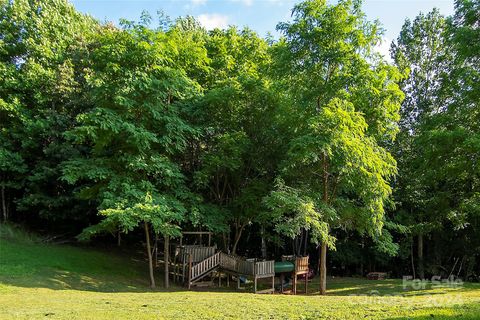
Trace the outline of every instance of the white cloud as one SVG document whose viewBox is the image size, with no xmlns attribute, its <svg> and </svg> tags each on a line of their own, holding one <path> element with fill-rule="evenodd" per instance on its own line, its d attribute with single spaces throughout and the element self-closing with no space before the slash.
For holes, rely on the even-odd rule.
<svg viewBox="0 0 480 320">
<path fill-rule="evenodd" d="M 246 6 L 250 6 L 252 5 L 254 0 L 231 0 L 229 1 L 236 2 L 240 2 L 244 4 Z"/>
<path fill-rule="evenodd" d="M 227 27 L 228 25 L 228 16 L 217 14 L 202 14 L 197 17 L 197 18 L 200 24 L 208 30 L 211 30 L 217 28 L 223 29 Z"/>
</svg>

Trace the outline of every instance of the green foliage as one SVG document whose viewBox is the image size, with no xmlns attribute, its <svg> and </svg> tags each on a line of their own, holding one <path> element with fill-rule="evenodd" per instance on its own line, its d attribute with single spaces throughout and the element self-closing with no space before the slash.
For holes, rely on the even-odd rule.
<svg viewBox="0 0 480 320">
<path fill-rule="evenodd" d="M 400 84 L 406 95 L 401 110 L 402 119 L 400 123 L 404 130 L 414 130 L 423 121 L 425 116 L 439 111 L 443 106 L 442 97 L 439 93 L 441 76 L 448 72 L 451 58 L 445 35 L 446 29 L 446 20 L 436 8 L 427 14 L 420 13 L 412 22 L 408 18 L 404 24 L 397 40 L 392 43 L 391 52 L 396 65 L 399 69 L 410 74 Z"/>
<path fill-rule="evenodd" d="M 138 22 L 122 20 L 119 27 L 102 23 L 79 13 L 66 0 L 1 1 L 0 7 L 0 207 L 3 219 L 11 219 L 73 233 L 84 230 L 79 239 L 88 239 L 102 232 L 131 232 L 145 221 L 155 233 L 175 237 L 183 229 L 212 230 L 224 240 L 224 249 L 234 251 L 243 246 L 242 235 L 248 234 L 250 250 L 252 238 L 289 250 L 290 241 L 297 247 L 323 242 L 347 250 L 366 244 L 361 250 L 380 262 L 397 253 L 413 252 L 412 236 L 425 235 L 425 243 L 436 237 L 438 246 L 458 237 L 463 245 L 448 245 L 451 255 L 461 252 L 474 258 L 480 251 L 480 238 L 475 234 L 480 225 L 478 160 L 480 147 L 479 126 L 479 4 L 477 0 L 457 0 L 453 17 L 445 18 L 436 10 L 406 21 L 391 49 L 394 65 L 386 63 L 375 50 L 383 36 L 380 23 L 368 21 L 358 0 L 342 0 L 330 5 L 324 0 L 308 0 L 294 5 L 291 22 L 280 22 L 277 27 L 283 35 L 278 41 L 263 39 L 247 28 L 206 31 L 192 16 L 172 20 L 159 13 L 159 28 L 151 29 L 152 17 L 145 11 Z"/>
<path fill-rule="evenodd" d="M 275 121 L 277 102 L 276 92 L 271 87 L 266 70 L 270 62 L 267 42 L 249 29 L 239 30 L 233 27 L 226 30 L 213 30 L 206 38 L 205 44 L 208 52 L 210 70 L 201 84 L 205 89 L 204 95 L 194 104 L 190 116 L 192 121 L 201 131 L 201 135 L 194 145 L 193 152 L 199 155 L 194 164 L 193 181 L 194 188 L 201 196 L 217 222 L 210 218 L 209 228 L 226 231 L 233 227 L 234 233 L 233 249 L 235 249 L 242 232 L 247 226 L 264 221 L 268 211 L 262 205 L 262 199 L 270 190 L 277 164 L 278 141 L 275 131 L 277 125 Z"/>
<path fill-rule="evenodd" d="M 478 212 L 476 208 L 478 189 L 478 169 L 476 163 L 480 151 L 478 142 L 479 78 L 478 57 L 480 53 L 475 40 L 479 37 L 478 24 L 478 1 L 456 1 L 456 15 L 445 19 L 437 10 L 417 16 L 413 22 L 407 20 L 398 39 L 392 46 L 392 55 L 398 68 L 411 70 L 409 77 L 400 84 L 407 97 L 402 106 L 402 131 L 394 149 L 400 166 L 398 184 L 395 195 L 398 205 L 396 219 L 409 227 L 411 233 L 427 239 L 427 258 L 434 269 L 446 262 L 448 255 L 464 255 L 464 259 L 474 260 L 480 249 L 477 237 L 473 236 L 478 226 Z M 462 238 L 462 246 L 442 244 L 454 242 Z M 440 245 L 444 254 L 439 254 Z M 437 273 L 442 271 L 432 270 Z"/>
<path fill-rule="evenodd" d="M 126 233 L 143 221 L 149 222 L 157 233 L 168 235 L 178 235 L 178 224 L 183 218 L 190 194 L 185 184 L 185 178 L 179 165 L 173 159 L 186 149 L 188 140 L 195 136 L 195 130 L 180 117 L 183 102 L 199 92 L 199 86 L 187 76 L 182 66 L 183 60 L 177 48 L 181 44 L 174 41 L 176 30 L 169 31 L 174 35 L 149 30 L 141 25 L 134 25 L 127 30 L 105 27 L 92 41 L 95 49 L 90 52 L 91 65 L 85 80 L 96 106 L 77 116 L 77 125 L 64 135 L 81 150 L 78 156 L 63 163 L 63 179 L 72 184 L 84 182 L 79 196 L 98 200 L 100 213 L 106 218 L 99 226 L 87 229 L 83 236 L 95 234 L 103 227 L 111 230 L 114 225 Z"/>
<path fill-rule="evenodd" d="M 60 0 L 50 1 L 2 1 L 0 8 L 0 76 L 2 84 L 0 91 L 0 117 L 2 125 L 0 136 L 2 185 L 6 187 L 4 200 L 9 211 L 14 212 L 13 203 L 17 204 L 16 209 L 22 210 L 29 214 L 38 215 L 53 220 L 86 220 L 85 207 L 72 196 L 72 188 L 58 181 L 61 174 L 60 162 L 68 159 L 73 150 L 63 137 L 63 131 L 70 127 L 79 109 L 83 107 L 84 102 L 77 77 L 76 58 L 70 54 L 73 47 L 82 47 L 87 36 L 95 31 L 98 25 L 94 20 L 77 12 L 67 1 Z"/>
<path fill-rule="evenodd" d="M 293 23 L 279 23 L 278 28 L 285 36 L 276 47 L 274 52 L 280 56 L 277 65 L 279 75 L 286 73 L 289 77 L 279 80 L 288 92 L 287 100 L 290 105 L 291 122 L 295 124 L 292 130 L 288 151 L 282 165 L 286 183 L 296 191 L 302 201 L 292 201 L 300 207 L 292 211 L 304 216 L 306 200 L 315 224 L 305 225 L 305 228 L 318 227 L 312 240 L 317 243 L 323 241 L 333 245 L 329 229 L 341 227 L 355 229 L 362 233 L 367 232 L 373 236 L 378 236 L 384 221 L 384 205 L 392 191 L 388 181 L 396 172 L 396 161 L 381 145 L 396 136 L 399 105 L 403 96 L 396 83 L 401 77 L 396 69 L 386 64 L 373 52 L 373 48 L 381 36 L 379 26 L 366 21 L 358 2 L 341 1 L 336 5 L 327 5 L 325 1 L 307 1 L 295 6 Z M 294 233 L 298 234 L 298 228 L 294 227 Z"/>
<path fill-rule="evenodd" d="M 285 185 L 284 181 L 279 179 L 276 184 L 275 190 L 265 199 L 265 203 L 272 211 L 272 217 L 276 231 L 291 238 L 295 238 L 301 233 L 303 229 L 311 231 L 312 242 L 318 243 L 322 241 L 326 241 L 331 248 L 335 248 L 335 240 L 329 233 L 329 225 L 334 218 L 335 220 L 336 212 L 332 208 L 324 205 L 323 208 L 321 202 L 318 204 L 307 196 L 302 195 L 302 192 L 294 189 Z"/>
</svg>

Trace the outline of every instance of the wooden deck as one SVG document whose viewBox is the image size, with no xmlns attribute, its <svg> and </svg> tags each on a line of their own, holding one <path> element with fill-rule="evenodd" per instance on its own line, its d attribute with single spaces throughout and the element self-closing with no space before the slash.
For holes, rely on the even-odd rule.
<svg viewBox="0 0 480 320">
<path fill-rule="evenodd" d="M 262 293 L 274 291 L 274 261 L 249 261 L 239 257 L 221 252 L 212 251 L 211 247 L 189 247 L 183 249 L 183 255 L 188 262 L 186 263 L 187 275 L 187 284 L 189 289 L 195 283 L 207 276 L 216 270 L 220 270 L 237 277 L 237 286 L 240 287 L 240 276 L 253 279 L 254 283 L 254 290 L 257 294 L 257 280 L 263 278 L 272 278 L 272 289 L 262 290 Z"/>
<path fill-rule="evenodd" d="M 258 261 L 255 259 L 246 259 L 233 255 L 222 252 L 217 250 L 216 246 L 184 245 L 176 247 L 173 269 L 173 276 L 176 281 L 182 280 L 183 284 L 190 289 L 192 285 L 195 285 L 206 282 L 201 282 L 205 277 L 210 276 L 217 270 L 215 277 L 218 277 L 219 285 L 221 285 L 221 274 L 227 274 L 227 284 L 230 279 L 229 275 L 234 275 L 237 279 L 237 287 L 240 288 L 241 282 L 241 277 L 252 279 L 254 283 L 254 289 L 255 293 L 274 292 L 275 267 L 274 267 L 275 261 Z M 305 275 L 305 292 L 307 292 L 309 265 L 309 257 L 287 256 L 282 256 L 282 261 L 291 261 L 295 267 L 291 273 L 293 282 L 293 294 L 297 293 L 296 289 L 299 275 Z M 271 278 L 272 287 L 266 290 L 258 291 L 257 286 L 258 280 L 264 278 Z M 280 274 L 282 285 L 283 283 L 284 273 Z M 283 293 L 283 284 L 281 287 Z"/>
</svg>

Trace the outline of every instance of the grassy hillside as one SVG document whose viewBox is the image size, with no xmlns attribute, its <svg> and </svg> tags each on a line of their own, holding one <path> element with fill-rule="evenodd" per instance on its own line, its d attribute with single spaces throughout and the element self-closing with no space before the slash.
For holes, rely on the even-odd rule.
<svg viewBox="0 0 480 320">
<path fill-rule="evenodd" d="M 46 288 L 58 290 L 67 289 L 114 292 L 119 290 L 126 291 L 134 291 L 144 287 L 147 283 L 140 267 L 144 267 L 139 262 L 106 252 L 96 251 L 70 246 L 43 244 L 39 238 L 13 227 L 2 226 L 0 230 L 0 280 L 3 285 L 38 288 Z"/>
<path fill-rule="evenodd" d="M 480 319 L 480 284 L 468 284 L 455 288 L 432 288 L 430 284 L 423 290 L 403 289 L 400 280 L 370 281 L 359 279 L 330 279 L 328 295 L 323 297 L 312 292 L 310 296 L 270 295 L 256 295 L 231 289 L 205 289 L 189 292 L 179 286 L 167 292 L 161 290 L 153 291 L 148 288 L 146 280 L 146 266 L 127 257 L 118 256 L 108 253 L 67 246 L 38 244 L 35 240 L 27 239 L 22 240 L 0 237 L 0 319 L 118 319 L 122 318 L 137 319 L 191 318 L 200 319 L 222 318 L 233 319 L 356 319 Z M 310 287 L 315 290 L 319 283 L 314 281 Z"/>
</svg>

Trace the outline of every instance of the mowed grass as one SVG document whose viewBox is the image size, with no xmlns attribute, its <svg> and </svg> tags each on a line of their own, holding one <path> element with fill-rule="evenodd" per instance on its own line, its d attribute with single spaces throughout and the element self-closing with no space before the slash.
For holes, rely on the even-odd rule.
<svg viewBox="0 0 480 320">
<path fill-rule="evenodd" d="M 237 319 L 480 319 L 480 284 L 465 284 L 455 287 L 433 287 L 429 284 L 424 290 L 403 289 L 401 280 L 370 281 L 350 278 L 329 279 L 328 296 L 319 296 L 316 291 L 319 283 L 315 280 L 309 284 L 311 291 L 308 295 L 257 295 L 232 288 L 203 288 L 196 291 L 188 291 L 180 287 L 174 287 L 169 291 L 148 289 L 146 264 L 131 258 L 94 250 L 60 245 L 46 245 L 28 241 L 15 241 L 0 238 L 0 319 Z"/>
</svg>

